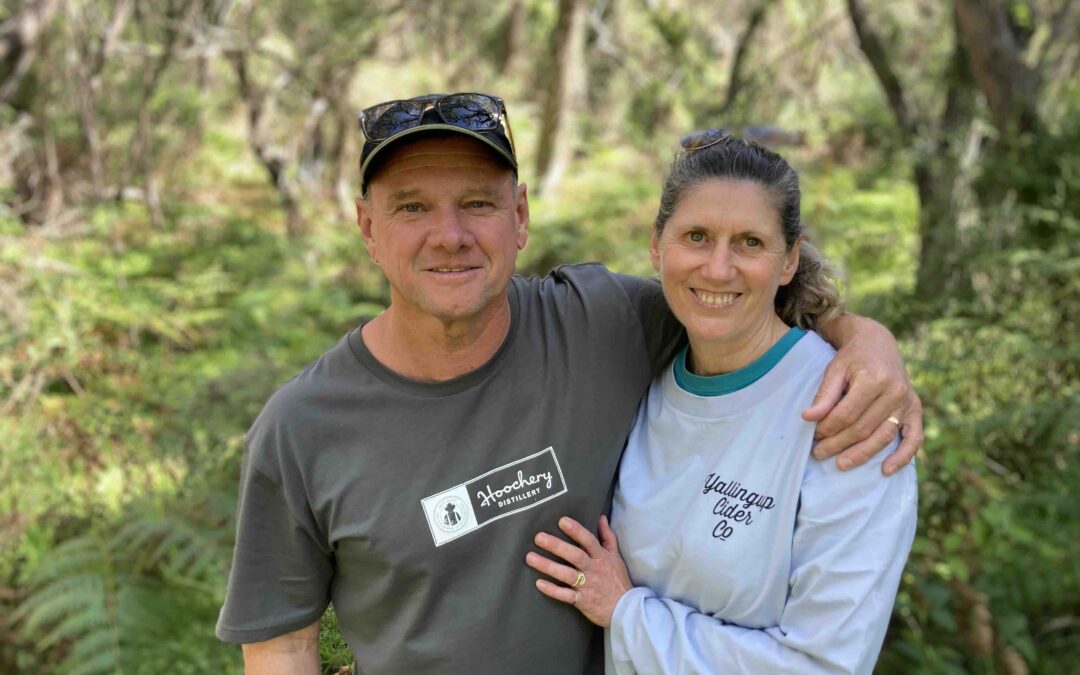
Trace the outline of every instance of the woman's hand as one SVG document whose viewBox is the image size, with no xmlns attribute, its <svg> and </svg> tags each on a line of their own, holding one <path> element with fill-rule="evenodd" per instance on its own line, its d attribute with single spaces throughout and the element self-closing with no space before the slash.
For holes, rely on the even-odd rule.
<svg viewBox="0 0 1080 675">
<path fill-rule="evenodd" d="M 626 566 L 618 551 L 617 540 L 605 516 L 601 516 L 599 526 L 600 540 L 574 519 L 565 516 L 559 520 L 559 528 L 573 540 L 578 546 L 543 532 L 537 534 L 534 540 L 536 545 L 567 563 L 562 564 L 532 552 L 526 555 L 526 564 L 566 585 L 557 584 L 542 578 L 536 581 L 537 588 L 547 596 L 575 606 L 592 622 L 604 628 L 609 627 L 615 606 L 622 595 L 633 588 Z M 583 581 L 579 581 L 579 571 L 583 576 Z"/>
</svg>

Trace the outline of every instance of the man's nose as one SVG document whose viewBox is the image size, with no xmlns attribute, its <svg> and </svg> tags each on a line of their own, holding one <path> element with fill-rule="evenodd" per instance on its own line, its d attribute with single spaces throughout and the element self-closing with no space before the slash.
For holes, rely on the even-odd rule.
<svg viewBox="0 0 1080 675">
<path fill-rule="evenodd" d="M 468 227 L 466 216 L 457 207 L 447 207 L 438 211 L 434 228 L 429 240 L 432 245 L 450 251 L 456 251 L 473 245 L 475 240 Z"/>
</svg>

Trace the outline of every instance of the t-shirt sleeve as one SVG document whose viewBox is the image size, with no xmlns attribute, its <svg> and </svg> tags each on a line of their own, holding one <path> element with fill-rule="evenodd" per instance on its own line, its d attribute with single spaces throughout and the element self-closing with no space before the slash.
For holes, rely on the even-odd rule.
<svg viewBox="0 0 1080 675">
<path fill-rule="evenodd" d="M 648 588 L 637 588 L 624 595 L 615 608 L 610 633 L 613 664 L 617 673 L 727 672 L 823 674 L 872 672 L 887 627 L 901 575 L 914 536 L 917 494 L 914 464 L 887 479 L 881 475 L 880 460 L 840 473 L 833 461 L 811 462 L 803 485 L 792 548 L 789 594 L 778 625 L 756 630 L 727 623 L 676 600 L 660 597 Z"/>
<path fill-rule="evenodd" d="M 677 351 L 685 342 L 685 331 L 668 306 L 660 284 L 656 281 L 623 274 L 613 274 L 616 279 L 630 298 L 631 304 L 639 319 L 644 334 L 649 358 L 653 373 L 657 373 L 671 361 Z"/>
<path fill-rule="evenodd" d="M 272 434 L 259 433 L 254 429 L 249 435 L 242 468 L 237 513 L 236 542 L 225 602 L 220 613 L 215 635 L 223 641 L 234 643 L 261 642 L 308 626 L 320 618 L 328 605 L 333 563 L 331 552 L 321 542 L 303 494 L 281 468 L 279 449 Z"/>
</svg>

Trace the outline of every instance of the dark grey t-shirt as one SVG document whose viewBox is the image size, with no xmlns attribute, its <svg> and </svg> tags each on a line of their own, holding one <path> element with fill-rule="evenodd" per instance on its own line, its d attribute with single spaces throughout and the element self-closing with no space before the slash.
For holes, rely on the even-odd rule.
<svg viewBox="0 0 1080 675">
<path fill-rule="evenodd" d="M 246 643 L 267 640 L 315 622 L 331 600 L 361 673 L 580 673 L 602 665 L 602 637 L 574 608 L 544 597 L 533 586 L 538 575 L 523 563 L 536 531 L 557 532 L 557 518 L 567 514 L 592 527 L 609 503 L 614 472 L 639 402 L 655 373 L 671 356 L 681 333 L 655 282 L 610 273 L 598 264 L 561 267 L 545 279 L 514 277 L 509 290 L 512 327 L 495 357 L 477 370 L 447 382 L 423 383 L 404 378 L 383 366 L 366 350 L 357 328 L 272 396 L 247 436 L 238 509 L 237 541 L 227 596 L 216 631 L 221 640 Z"/>
</svg>

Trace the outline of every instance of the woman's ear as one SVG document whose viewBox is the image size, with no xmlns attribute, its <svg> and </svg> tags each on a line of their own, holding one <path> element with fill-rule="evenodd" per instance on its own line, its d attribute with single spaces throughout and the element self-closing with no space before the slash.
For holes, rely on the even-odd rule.
<svg viewBox="0 0 1080 675">
<path fill-rule="evenodd" d="M 780 286 L 785 286 L 791 282 L 797 271 L 800 260 L 800 252 L 803 239 L 801 235 L 793 244 L 790 250 L 786 253 L 780 279 Z"/>
<path fill-rule="evenodd" d="M 659 247 L 659 235 L 655 226 L 654 226 L 650 242 L 650 250 L 651 260 L 655 271 L 660 272 L 660 263 L 661 261 Z"/>
</svg>

